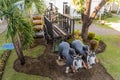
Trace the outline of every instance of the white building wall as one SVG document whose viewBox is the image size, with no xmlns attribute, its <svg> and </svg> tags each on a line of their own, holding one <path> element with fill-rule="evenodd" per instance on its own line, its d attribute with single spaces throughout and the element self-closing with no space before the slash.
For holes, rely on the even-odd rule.
<svg viewBox="0 0 120 80">
<path fill-rule="evenodd" d="M 73 0 L 45 0 L 45 3 L 47 7 L 49 7 L 49 3 L 52 2 L 54 6 L 55 5 L 58 9 L 58 12 L 61 13 L 63 13 L 63 2 L 68 2 L 71 7 L 72 1 Z"/>
<path fill-rule="evenodd" d="M 61 13 L 63 13 L 63 2 L 68 2 L 68 4 L 70 7 L 70 15 L 73 16 L 80 16 L 80 14 L 78 14 L 75 12 L 74 11 L 75 8 L 74 7 L 72 4 L 72 0 L 45 0 L 45 3 L 48 8 L 50 2 L 51 2 L 58 8 L 58 12 Z M 95 8 L 100 2 L 102 0 L 92 0 L 90 13 L 92 13 Z M 104 12 L 104 8 L 103 7 L 100 11 L 102 14 Z"/>
<path fill-rule="evenodd" d="M 100 0 L 92 0 L 91 6 L 91 10 L 90 13 L 92 13 L 97 5 L 102 1 Z M 103 14 L 104 10 L 104 8 L 103 6 L 99 12 L 102 14 Z"/>
<path fill-rule="evenodd" d="M 58 0 L 60 1 L 56 0 L 55 2 L 56 4 L 54 5 L 58 8 L 58 12 L 63 14 L 63 4 L 64 0 Z"/>
</svg>

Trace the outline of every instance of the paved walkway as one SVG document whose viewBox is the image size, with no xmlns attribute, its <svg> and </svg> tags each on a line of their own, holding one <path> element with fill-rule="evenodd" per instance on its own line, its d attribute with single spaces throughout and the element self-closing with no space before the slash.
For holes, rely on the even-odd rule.
<svg viewBox="0 0 120 80">
<path fill-rule="evenodd" d="M 110 28 L 105 28 L 99 27 L 94 24 L 92 24 L 89 28 L 89 32 L 93 32 L 100 35 L 120 35 L 120 32 L 117 30 Z M 82 27 L 77 25 L 76 24 L 75 29 L 77 29 L 81 30 Z M 119 28 L 119 30 L 120 30 L 120 29 Z"/>
<path fill-rule="evenodd" d="M 116 23 L 110 22 L 112 23 L 106 23 L 109 24 L 111 28 L 115 29 L 115 30 L 120 32 L 120 23 Z"/>
</svg>

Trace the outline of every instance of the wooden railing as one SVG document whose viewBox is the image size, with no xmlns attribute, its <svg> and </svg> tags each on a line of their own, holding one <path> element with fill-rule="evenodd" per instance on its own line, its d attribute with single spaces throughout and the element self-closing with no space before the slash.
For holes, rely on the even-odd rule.
<svg viewBox="0 0 120 80">
<path fill-rule="evenodd" d="M 74 25 L 75 23 L 73 18 L 65 14 L 61 14 L 59 13 L 58 23 L 61 28 L 65 30 L 68 34 L 72 34 L 73 36 L 74 30 Z"/>
<path fill-rule="evenodd" d="M 44 32 L 46 36 L 45 36 L 47 40 L 47 41 L 52 40 L 52 41 L 56 39 L 56 38 L 60 38 L 65 36 L 65 38 L 73 36 L 74 32 L 74 25 L 75 23 L 73 18 L 68 15 L 64 14 L 62 14 L 58 13 L 57 9 L 54 5 L 54 9 L 53 7 L 52 9 L 48 7 L 48 8 L 45 13 L 44 18 L 45 27 L 44 30 L 46 32 Z"/>
</svg>

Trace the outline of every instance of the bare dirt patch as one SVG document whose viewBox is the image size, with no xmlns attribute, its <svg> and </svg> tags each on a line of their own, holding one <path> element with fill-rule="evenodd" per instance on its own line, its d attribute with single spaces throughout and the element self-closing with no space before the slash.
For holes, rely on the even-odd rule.
<svg viewBox="0 0 120 80">
<path fill-rule="evenodd" d="M 46 45 L 46 49 L 45 48 L 44 54 L 41 55 L 37 58 L 31 58 L 26 56 L 25 58 L 26 62 L 25 65 L 21 66 L 23 65 L 20 65 L 20 63 L 18 59 L 16 60 L 14 64 L 14 68 L 16 71 L 28 74 L 38 75 L 42 76 L 49 77 L 53 80 L 114 80 L 106 71 L 106 69 L 99 63 L 93 66 L 94 67 L 88 70 L 84 69 L 82 69 L 78 72 L 74 73 L 65 74 L 65 67 L 64 65 L 60 66 L 58 65 L 56 61 L 57 57 L 57 53 L 53 53 L 52 50 L 52 46 L 50 45 Z M 38 40 L 37 45 L 43 43 L 41 44 L 45 45 L 43 40 Z M 42 41 L 43 41 L 43 42 L 40 42 Z"/>
</svg>

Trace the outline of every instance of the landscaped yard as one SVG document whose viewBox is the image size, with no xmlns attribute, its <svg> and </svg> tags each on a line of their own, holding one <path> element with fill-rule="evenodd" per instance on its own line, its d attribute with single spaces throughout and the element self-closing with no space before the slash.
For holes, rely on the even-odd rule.
<svg viewBox="0 0 120 80">
<path fill-rule="evenodd" d="M 120 72 L 119 74 L 120 70 L 120 67 L 119 69 L 120 63 L 119 64 L 120 58 L 120 49 L 119 51 L 120 43 L 120 35 L 106 35 L 102 36 L 100 35 L 102 40 L 107 44 L 107 48 L 106 48 L 105 52 L 102 53 L 98 55 L 98 57 L 100 61 L 105 67 L 109 73 L 113 76 L 115 80 L 120 80 L 120 76 L 119 78 Z M 22 73 L 16 72 L 13 68 L 13 64 L 17 57 L 17 56 L 14 50 L 13 50 L 6 65 L 5 71 L 3 76 L 2 80 L 22 80 L 20 79 L 25 80 L 50 80 L 49 78 L 40 76 L 32 75 L 30 75 Z M 38 56 L 41 52 L 42 54 L 45 47 L 43 46 L 37 46 L 37 47 L 30 49 L 26 51 L 24 51 L 25 55 L 34 57 L 34 58 Z M 4 35 L 5 37 L 4 33 L 0 35 L 0 46 L 4 43 L 6 43 L 5 39 Z M 1 51 L 0 51 L 1 54 L 3 52 Z"/>
<path fill-rule="evenodd" d="M 105 52 L 102 53 L 98 55 L 98 59 L 99 58 L 101 63 L 104 65 L 108 72 L 112 75 L 115 80 L 120 80 L 120 62 L 119 64 L 120 58 L 120 48 L 119 50 L 120 46 L 120 35 L 108 35 L 104 36 L 101 36 L 103 41 L 107 44 L 107 48 L 106 48 Z"/>
<path fill-rule="evenodd" d="M 120 58 L 120 48 L 119 50 L 120 44 L 120 35 L 96 35 L 98 36 L 102 37 L 101 38 L 107 45 L 105 52 L 101 53 L 97 55 L 100 61 L 100 63 L 102 63 L 104 65 L 108 72 L 109 73 L 112 75 L 115 80 L 120 80 L 120 62 L 119 64 Z M 107 18 L 105 21 L 108 23 L 112 22 L 115 23 L 120 23 L 120 15 L 118 16 L 114 16 L 110 18 Z M 111 29 L 110 24 L 104 24 L 106 25 L 99 24 L 96 20 L 95 23 L 98 27 L 99 26 L 103 28 L 110 29 L 110 27 Z"/>
<path fill-rule="evenodd" d="M 14 61 L 17 59 L 17 55 L 13 49 L 12 52 L 10 56 L 6 65 L 2 80 L 51 80 L 49 78 L 45 77 L 38 76 L 34 75 L 30 75 L 22 73 L 16 72 L 13 68 Z M 36 48 L 29 49 L 25 51 L 24 50 L 25 55 L 30 56 L 34 58 L 35 58 L 39 55 L 42 54 L 45 48 L 45 47 L 41 45 L 39 46 L 34 47 Z M 0 46 L 2 46 L 5 42 L 6 44 L 5 33 L 2 33 L 0 36 Z M 3 52 L 5 51 L 0 51 L 0 56 Z"/>
<path fill-rule="evenodd" d="M 120 20 L 120 15 L 115 15 L 114 17 L 114 15 L 110 18 L 105 19 L 105 21 L 110 22 L 116 22 L 117 23 L 118 22 L 119 24 Z"/>
<path fill-rule="evenodd" d="M 13 68 L 13 64 L 17 57 L 16 53 L 14 52 L 16 51 L 12 51 L 12 52 L 6 65 L 5 71 L 3 76 L 2 80 L 51 80 L 49 78 L 40 76 L 32 75 L 22 73 L 18 72 L 16 72 Z M 32 52 L 32 51 L 31 50 L 31 52 Z"/>
<path fill-rule="evenodd" d="M 107 48 L 106 49 L 104 53 L 103 51 L 103 53 L 98 55 L 98 59 L 99 58 L 101 63 L 104 65 L 108 72 L 112 75 L 115 80 L 120 80 L 120 65 L 119 60 L 120 62 L 120 56 L 119 58 L 120 54 L 120 48 L 119 50 L 120 44 L 120 35 L 103 35 L 105 36 L 101 36 L 102 40 L 107 44 Z M 120 15 L 118 16 L 114 16 L 110 18 L 106 18 L 108 19 L 104 20 L 108 23 L 112 22 L 115 23 L 120 23 Z M 110 28 L 110 25 L 108 24 L 103 25 L 101 24 L 96 24 L 99 26 L 106 28 Z"/>
<path fill-rule="evenodd" d="M 109 23 L 111 22 L 116 23 L 120 23 L 120 15 L 114 16 L 114 15 L 110 18 L 106 18 L 105 20 L 105 24 L 103 26 L 103 23 L 102 25 L 100 21 L 96 20 L 95 19 L 94 24 L 96 24 L 98 26 L 105 28 L 111 28 Z"/>
</svg>

